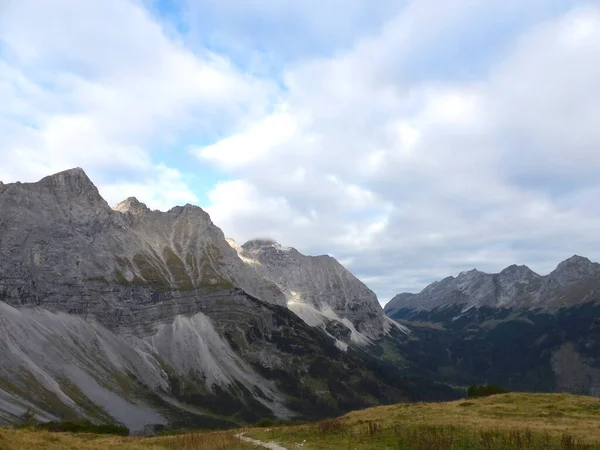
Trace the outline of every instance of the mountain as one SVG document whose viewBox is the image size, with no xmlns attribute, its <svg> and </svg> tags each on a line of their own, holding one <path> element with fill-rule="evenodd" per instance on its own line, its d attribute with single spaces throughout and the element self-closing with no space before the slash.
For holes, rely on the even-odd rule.
<svg viewBox="0 0 600 450">
<path fill-rule="evenodd" d="M 332 257 L 324 255 L 315 257 L 303 255 L 293 248 L 284 246 L 272 240 L 257 239 L 247 242 L 241 246 L 230 240 L 231 245 L 236 249 L 241 259 L 259 276 L 274 282 L 285 296 L 286 306 L 309 325 L 319 327 L 336 339 L 336 343 L 343 349 L 351 342 L 360 345 L 367 345 L 389 332 L 391 328 L 398 328 L 406 332 L 407 330 L 385 316 L 375 294 Z"/>
<path fill-rule="evenodd" d="M 35 183 L 0 184 L 0 408 L 0 423 L 12 423 L 29 407 L 41 419 L 70 419 L 82 417 L 97 421 L 116 421 L 136 430 L 152 424 L 210 427 L 252 422 L 264 417 L 315 418 L 381 402 L 452 395 L 452 390 L 419 388 L 432 384 L 381 359 L 384 343 L 408 340 L 408 330 L 385 316 L 373 293 L 330 256 L 309 257 L 270 241 L 252 241 L 240 246 L 226 238 L 204 210 L 193 205 L 177 206 L 166 212 L 153 211 L 132 197 L 111 208 L 82 169 L 77 168 L 49 176 Z"/>
<path fill-rule="evenodd" d="M 429 285 L 419 294 L 402 293 L 396 296 L 384 307 L 387 315 L 394 316 L 397 311 L 408 310 L 417 311 L 438 309 L 459 305 L 465 308 L 488 306 L 494 308 L 503 308 L 556 310 L 561 307 L 578 305 L 596 297 L 600 289 L 600 264 L 592 263 L 589 259 L 576 255 L 557 265 L 559 266 L 547 276 L 540 276 L 526 266 L 513 265 L 496 274 L 488 274 L 474 269 Z"/>
<path fill-rule="evenodd" d="M 544 276 L 537 274 L 527 267 L 513 265 L 494 275 L 473 270 L 433 283 L 417 294 L 404 293 L 396 296 L 385 306 L 385 314 L 411 328 L 413 340 L 403 344 L 401 350 L 412 363 L 421 367 L 434 379 L 445 382 L 465 385 L 473 383 L 492 382 L 502 384 L 517 390 L 549 392 L 560 391 L 600 396 L 600 336 L 598 332 L 600 312 L 600 264 L 592 262 L 587 258 L 576 255 L 559 264 L 555 270 Z"/>
</svg>

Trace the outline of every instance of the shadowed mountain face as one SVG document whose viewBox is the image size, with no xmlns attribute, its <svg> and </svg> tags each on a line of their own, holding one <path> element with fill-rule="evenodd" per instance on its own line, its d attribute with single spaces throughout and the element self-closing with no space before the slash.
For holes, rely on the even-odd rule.
<svg viewBox="0 0 600 450">
<path fill-rule="evenodd" d="M 227 239 L 204 211 L 193 205 L 177 206 L 166 212 L 152 211 L 133 197 L 111 209 L 82 170 L 74 169 L 31 183 L 0 184 L 0 397 L 0 422 L 10 423 L 28 407 L 45 420 L 85 417 L 98 421 L 116 420 L 135 429 L 151 424 L 214 426 L 255 421 L 263 417 L 318 417 L 381 402 L 415 398 L 440 398 L 452 394 L 449 390 L 417 389 L 426 382 L 413 378 L 373 354 L 385 355 L 384 343 L 405 341 L 407 330 L 386 317 L 372 292 L 331 257 L 309 257 L 273 242 L 252 241 L 241 246 Z"/>
<path fill-rule="evenodd" d="M 496 274 L 488 274 L 474 270 L 432 284 L 418 294 L 399 294 L 386 305 L 385 311 L 388 316 L 410 326 L 414 340 L 403 345 L 401 349 L 413 363 L 422 368 L 428 375 L 437 380 L 464 385 L 489 381 L 505 385 L 513 389 L 544 392 L 561 391 L 600 396 L 600 336 L 598 332 L 600 313 L 600 265 L 580 256 L 574 256 L 559 264 L 554 271 L 545 276 L 540 276 L 524 266 L 511 266 Z"/>
</svg>

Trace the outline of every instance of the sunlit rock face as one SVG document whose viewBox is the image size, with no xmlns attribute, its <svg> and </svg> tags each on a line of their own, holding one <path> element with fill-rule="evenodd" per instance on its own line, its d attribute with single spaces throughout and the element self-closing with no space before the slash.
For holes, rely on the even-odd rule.
<svg viewBox="0 0 600 450">
<path fill-rule="evenodd" d="M 149 424 L 174 423 L 212 426 L 225 425 L 231 416 L 247 423 L 265 416 L 290 417 L 328 412 L 319 402 L 336 412 L 347 408 L 332 394 L 329 372 L 349 391 L 345 400 L 365 403 L 357 389 L 350 389 L 355 379 L 372 379 L 373 391 L 401 397 L 400 392 L 380 381 L 347 352 L 348 345 L 367 346 L 399 326 L 385 317 L 373 293 L 331 257 L 308 257 L 272 242 L 250 242 L 241 247 L 227 240 L 203 209 L 193 205 L 177 206 L 165 212 L 153 211 L 132 196 L 111 209 L 82 169 L 76 168 L 47 177 L 36 183 L 0 184 L 0 410 L 0 423 L 12 422 L 29 407 L 42 419 L 88 418 L 98 421 L 115 420 L 137 429 Z M 318 391 L 305 388 L 302 384 L 322 386 Z"/>
<path fill-rule="evenodd" d="M 275 283 L 285 296 L 287 307 L 293 311 L 309 325 L 327 328 L 330 323 L 339 326 L 335 333 L 342 342 L 351 342 L 361 345 L 366 345 L 372 340 L 377 339 L 398 325 L 386 318 L 374 293 L 336 260 L 332 256 L 323 255 L 314 257 L 304 255 L 293 248 L 284 246 L 272 240 L 258 239 L 249 241 L 240 246 L 230 241 L 242 259 L 259 274 Z"/>
</svg>

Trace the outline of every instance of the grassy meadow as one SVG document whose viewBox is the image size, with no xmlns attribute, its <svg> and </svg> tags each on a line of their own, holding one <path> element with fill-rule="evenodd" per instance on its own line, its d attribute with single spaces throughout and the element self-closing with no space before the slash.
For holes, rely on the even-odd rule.
<svg viewBox="0 0 600 450">
<path fill-rule="evenodd" d="M 547 450 L 558 449 L 571 450 L 600 449 L 600 399 L 590 397 L 556 394 L 523 394 L 511 393 L 475 399 L 468 399 L 443 403 L 419 403 L 384 406 L 353 412 L 339 418 L 295 427 L 279 427 L 247 434 L 252 437 L 265 441 L 277 441 L 289 449 L 297 448 L 300 443 L 304 449 L 372 449 L 425 450 L 534 449 Z"/>
<path fill-rule="evenodd" d="M 319 449 L 364 450 L 368 449 L 427 450 L 517 450 L 521 449 L 558 450 L 583 450 L 600 449 L 600 398 L 555 394 L 521 394 L 511 393 L 475 399 L 466 399 L 452 402 L 404 404 L 376 407 L 350 413 L 339 418 L 301 425 L 245 429 L 246 436 L 266 442 L 276 442 L 288 449 Z M 191 450 L 248 449 L 257 447 L 239 441 L 234 435 L 243 430 L 186 433 L 178 435 L 155 437 L 122 437 L 81 434 L 58 433 L 29 429 L 0 428 L 0 450 L 54 449 L 182 449 Z"/>
<path fill-rule="evenodd" d="M 231 431 L 207 432 L 193 432 L 170 436 L 152 437 L 125 437 L 88 434 L 57 433 L 39 430 L 27 429 L 0 428 L 0 450 L 101 450 L 112 449 L 135 450 L 240 450 L 257 449 L 253 445 L 241 442 Z"/>
</svg>

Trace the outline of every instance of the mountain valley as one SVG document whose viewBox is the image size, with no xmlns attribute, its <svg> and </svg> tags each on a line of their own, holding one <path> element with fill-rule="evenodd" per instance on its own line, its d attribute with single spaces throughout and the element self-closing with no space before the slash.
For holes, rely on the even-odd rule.
<svg viewBox="0 0 600 450">
<path fill-rule="evenodd" d="M 515 390 L 534 392 L 566 392 L 596 396 L 600 395 L 600 265 L 580 256 L 576 255 L 559 264 L 555 270 L 546 276 L 540 276 L 525 266 L 511 266 L 496 274 L 489 274 L 474 270 L 431 284 L 418 294 L 399 294 L 385 306 L 386 315 L 410 327 L 413 339 L 404 343 L 401 350 L 415 364 L 424 369 L 432 379 L 462 385 L 487 382 L 499 384 Z"/>
</svg>

